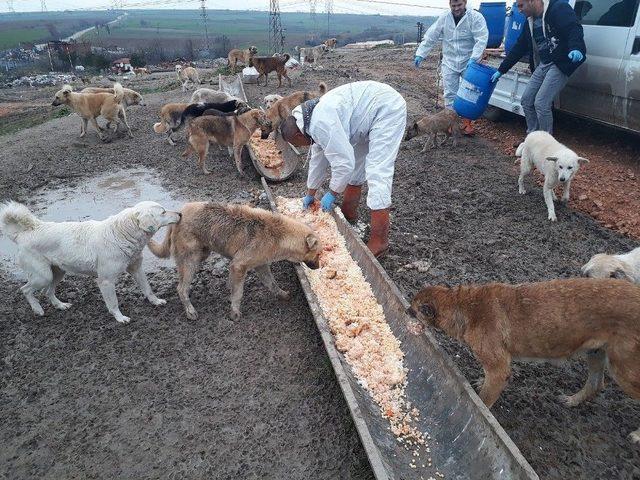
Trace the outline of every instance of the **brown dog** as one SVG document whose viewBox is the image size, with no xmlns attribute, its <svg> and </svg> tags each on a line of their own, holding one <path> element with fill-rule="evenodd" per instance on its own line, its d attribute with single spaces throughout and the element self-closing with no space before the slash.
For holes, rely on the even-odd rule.
<svg viewBox="0 0 640 480">
<path fill-rule="evenodd" d="M 291 115 L 291 113 L 295 107 L 308 100 L 322 96 L 326 92 L 327 88 L 325 83 L 321 82 L 318 87 L 318 92 L 298 91 L 293 93 L 274 102 L 267 110 L 267 116 L 272 124 L 273 130 L 277 132 L 277 129 L 281 122 Z"/>
<path fill-rule="evenodd" d="M 625 392 L 635 398 L 640 398 L 640 370 L 636 367 L 640 353 L 640 287 L 623 280 L 577 278 L 516 285 L 498 284 L 461 286 L 454 288 L 439 286 L 426 287 L 415 296 L 409 312 L 424 322 L 443 330 L 449 335 L 468 344 L 482 365 L 485 376 L 479 395 L 488 408 L 492 406 L 506 385 L 511 373 L 511 361 L 518 358 L 565 359 L 579 353 L 588 352 L 589 377 L 584 387 L 574 395 L 560 397 L 569 406 L 575 406 L 595 396 L 604 386 L 604 372 L 607 360 L 612 377 Z M 640 428 L 630 435 L 631 441 L 640 442 Z"/>
<path fill-rule="evenodd" d="M 448 137 L 437 145 L 441 146 L 449 137 L 453 137 L 453 146 L 457 146 L 457 142 L 461 135 L 460 127 L 458 123 L 459 118 L 455 111 L 449 109 L 445 109 L 435 114 L 426 116 L 415 122 L 407 127 L 404 140 L 409 140 L 412 138 L 424 135 L 429 135 L 421 152 L 425 153 L 430 143 L 432 148 L 435 148 L 436 137 L 442 132 Z"/>
<path fill-rule="evenodd" d="M 73 92 L 73 88 L 69 85 L 66 85 L 56 93 L 52 106 L 58 106 L 64 104 L 69 105 L 82 119 L 81 131 L 80 138 L 85 136 L 88 122 L 91 121 L 97 132 L 101 140 L 106 140 L 102 133 L 103 129 L 97 124 L 97 117 L 102 116 L 107 120 L 107 129 L 110 129 L 112 124 L 114 124 L 113 132 L 117 131 L 119 119 L 122 118 L 128 130 L 129 137 L 133 137 L 131 130 L 126 119 L 126 115 L 123 104 L 124 94 L 124 90 L 120 83 L 115 82 L 113 89 L 115 93 L 89 93 Z"/>
<path fill-rule="evenodd" d="M 189 294 L 191 282 L 199 266 L 212 251 L 231 259 L 229 281 L 231 293 L 231 316 L 235 319 L 239 318 L 245 278 L 248 271 L 254 270 L 263 284 L 278 298 L 289 299 L 291 295 L 278 286 L 270 269 L 270 264 L 277 261 L 303 262 L 311 268 L 318 268 L 318 259 L 322 249 L 321 243 L 311 228 L 302 222 L 264 210 L 241 205 L 226 205 L 204 202 L 187 203 L 182 210 L 182 219 L 178 224 L 172 225 L 162 245 L 150 240 L 148 247 L 157 257 L 166 258 L 172 256 L 176 263 L 179 279 L 177 290 L 189 319 L 195 320 L 198 314 L 190 301 Z"/>
<path fill-rule="evenodd" d="M 291 80 L 288 76 L 286 66 L 286 64 L 290 57 L 289 53 L 284 55 L 272 57 L 251 57 L 249 61 L 249 66 L 255 67 L 259 74 L 257 81 L 259 82 L 260 76 L 264 75 L 265 79 L 265 83 L 264 86 L 267 86 L 269 73 L 275 71 L 278 77 L 278 89 L 282 84 L 282 77 L 285 77 L 288 81 L 290 87 L 291 85 Z"/>
<path fill-rule="evenodd" d="M 205 174 L 211 173 L 206 167 L 205 159 L 208 153 L 210 141 L 222 146 L 232 147 L 237 170 L 241 175 L 245 174 L 242 167 L 242 149 L 249 141 L 252 135 L 259 127 L 262 131 L 261 138 L 266 140 L 273 129 L 270 121 L 260 109 L 253 109 L 243 114 L 230 116 L 203 116 L 193 119 L 188 126 L 188 145 L 182 157 L 187 158 L 194 152 L 199 156 L 197 164 Z"/>
<path fill-rule="evenodd" d="M 335 49 L 337 44 L 337 39 L 335 38 L 326 39 L 324 43 L 326 47 L 331 50 Z"/>
<path fill-rule="evenodd" d="M 181 125 L 181 118 L 184 111 L 188 106 L 188 103 L 170 103 L 163 106 L 159 114 L 160 122 L 154 124 L 153 128 L 156 133 L 167 133 L 168 142 L 172 145 L 176 145 L 171 136 Z"/>
<path fill-rule="evenodd" d="M 240 49 L 232 49 L 228 54 L 228 65 L 232 70 L 233 73 L 235 73 L 238 61 L 239 61 L 246 65 L 249 65 L 249 61 L 251 57 L 257 54 L 258 50 L 256 46 L 251 46 L 247 49 L 242 50 Z"/>
<path fill-rule="evenodd" d="M 135 105 L 146 106 L 142 95 L 135 91 L 131 89 L 127 88 L 123 88 L 124 94 L 123 101 L 123 105 L 125 109 L 130 106 Z M 115 93 L 113 88 L 91 87 L 87 87 L 80 91 L 80 93 L 109 93 L 113 94 Z"/>
</svg>

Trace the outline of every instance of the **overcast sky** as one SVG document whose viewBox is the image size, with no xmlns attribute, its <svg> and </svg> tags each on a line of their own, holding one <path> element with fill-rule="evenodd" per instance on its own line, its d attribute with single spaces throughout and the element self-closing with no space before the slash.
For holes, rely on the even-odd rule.
<svg viewBox="0 0 640 480">
<path fill-rule="evenodd" d="M 410 15 L 427 16 L 436 15 L 448 6 L 448 0 L 380 0 L 386 3 L 374 3 L 357 0 L 333 0 L 334 11 L 338 13 L 351 13 L 397 15 Z M 119 0 L 85 0 L 81 2 L 70 0 L 45 0 L 48 10 L 104 9 L 119 2 Z M 196 0 L 185 1 L 169 0 L 123 0 L 124 7 L 130 4 L 131 8 L 178 9 L 185 9 L 198 8 L 200 2 Z M 207 0 L 207 7 L 211 9 L 229 9 L 232 4 L 232 10 L 269 10 L 269 0 L 241 0 L 233 2 L 228 0 Z M 40 11 L 41 5 L 40 0 L 13 0 L 15 12 Z M 309 11 L 309 1 L 280 0 L 281 11 Z M 325 12 L 325 0 L 317 0 L 317 12 Z M 0 12 L 8 12 L 7 0 L 0 0 Z M 470 6 L 476 8 L 481 0 L 469 0 Z M 407 4 L 407 5 L 392 5 L 388 3 Z M 410 5 L 424 5 L 424 7 L 415 7 Z"/>
</svg>

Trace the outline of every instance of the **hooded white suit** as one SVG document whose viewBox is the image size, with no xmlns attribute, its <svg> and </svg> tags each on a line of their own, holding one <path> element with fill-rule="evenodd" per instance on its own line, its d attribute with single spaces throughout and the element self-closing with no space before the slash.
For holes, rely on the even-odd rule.
<svg viewBox="0 0 640 480">
<path fill-rule="evenodd" d="M 438 42 L 442 40 L 442 52 L 443 56 L 441 69 L 443 80 L 445 106 L 450 107 L 452 104 L 458 89 L 460 78 L 466 67 L 469 60 L 479 61 L 487 45 L 488 37 L 488 30 L 485 19 L 480 12 L 468 8 L 456 26 L 452 12 L 449 10 L 444 13 L 429 27 L 416 51 L 416 55 L 425 58 L 431 50 Z"/>
<path fill-rule="evenodd" d="M 307 186 L 311 189 L 318 189 L 326 178 L 328 167 L 331 169 L 330 189 L 341 194 L 348 184 L 357 185 L 368 184 L 367 206 L 374 211 L 390 207 L 395 160 L 404 134 L 407 113 L 406 102 L 400 94 L 388 85 L 373 81 L 362 81 L 343 85 L 327 92 L 320 100 L 313 110 L 307 131 L 314 142 L 311 149 Z M 299 128 L 303 131 L 302 109 L 299 105 L 293 112 Z"/>
</svg>

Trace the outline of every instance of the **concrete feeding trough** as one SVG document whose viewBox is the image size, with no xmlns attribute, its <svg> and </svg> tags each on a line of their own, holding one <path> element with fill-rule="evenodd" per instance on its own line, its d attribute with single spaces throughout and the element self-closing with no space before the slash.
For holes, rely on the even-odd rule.
<svg viewBox="0 0 640 480">
<path fill-rule="evenodd" d="M 244 167 L 250 163 L 259 175 L 272 182 L 281 182 L 290 178 L 296 171 L 301 162 L 301 155 L 297 149 L 278 136 L 276 140 L 276 145 L 279 151 L 282 152 L 283 164 L 275 168 L 268 168 L 261 163 L 251 145 L 249 144 L 244 147 L 242 153 Z M 232 77 L 224 77 L 219 74 L 219 89 L 235 96 L 247 102 L 247 98 L 245 93 L 242 79 L 239 75 Z"/>
<path fill-rule="evenodd" d="M 407 400 L 421 411 L 416 427 L 429 435 L 429 448 L 426 453 L 420 452 L 420 461 L 416 462 L 415 452 L 404 447 L 389 429 L 389 422 L 381 415 L 379 407 L 359 383 L 343 355 L 336 349 L 333 336 L 310 284 L 306 269 L 301 265 L 296 265 L 296 271 L 307 300 L 374 473 L 378 480 L 426 478 L 464 479 L 503 480 L 509 479 L 532 480 L 539 478 L 515 445 L 428 330 L 420 335 L 412 335 L 407 328 L 408 317 L 406 311 L 409 305 L 396 286 L 344 218 L 339 209 L 332 215 L 354 261 L 358 264 L 384 311 L 387 323 L 403 347 L 405 367 L 409 369 L 406 393 Z M 265 179 L 261 181 L 272 209 L 277 210 L 274 197 Z M 423 468 L 427 454 L 433 467 Z"/>
</svg>

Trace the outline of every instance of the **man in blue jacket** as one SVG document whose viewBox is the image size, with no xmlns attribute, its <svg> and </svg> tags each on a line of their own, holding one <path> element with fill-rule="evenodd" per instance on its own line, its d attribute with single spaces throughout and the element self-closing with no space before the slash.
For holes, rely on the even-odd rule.
<svg viewBox="0 0 640 480">
<path fill-rule="evenodd" d="M 583 30 L 574 11 L 565 0 L 517 0 L 517 7 L 528 19 L 517 41 L 492 78 L 494 83 L 525 55 L 529 54 L 532 74 L 521 100 L 527 125 L 527 133 L 540 130 L 552 133 L 553 127 L 552 105 L 554 99 L 566 84 L 569 77 L 586 59 L 586 48 L 583 35 Z"/>
</svg>

